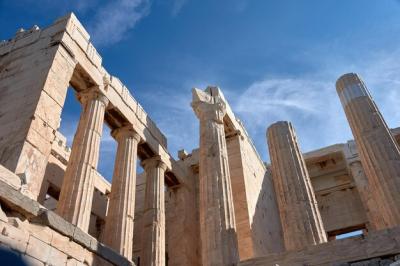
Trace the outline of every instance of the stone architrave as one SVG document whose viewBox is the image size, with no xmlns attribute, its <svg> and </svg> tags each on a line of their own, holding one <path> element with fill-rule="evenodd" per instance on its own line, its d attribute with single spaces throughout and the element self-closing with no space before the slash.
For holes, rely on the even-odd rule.
<svg viewBox="0 0 400 266">
<path fill-rule="evenodd" d="M 308 246 L 326 242 L 326 235 L 306 165 L 298 145 L 295 132 L 290 122 L 283 121 L 272 124 L 267 131 L 267 135 L 274 186 L 276 191 L 279 210 L 281 219 L 285 247 L 287 251 L 300 250 Z"/>
<path fill-rule="evenodd" d="M 103 242 L 130 260 L 132 260 L 133 248 L 132 240 L 133 236 L 136 180 L 137 149 L 140 137 L 130 125 L 112 130 L 112 135 L 116 140 L 118 144 L 112 181 L 111 192 L 109 196 L 109 200 L 108 211 L 106 219 Z"/>
<path fill-rule="evenodd" d="M 146 177 L 146 183 L 145 198 L 142 222 L 142 236 L 141 240 L 142 244 L 141 249 L 140 264 L 146 266 L 165 266 L 165 206 L 164 179 L 167 166 L 162 160 L 160 156 L 156 156 L 142 161 L 142 165 L 145 171 Z"/>
<path fill-rule="evenodd" d="M 345 112 L 355 140 L 363 168 L 368 181 L 369 190 L 376 205 L 372 208 L 377 208 L 384 222 L 371 222 L 377 225 L 377 229 L 390 228 L 400 224 L 400 151 L 389 129 L 363 81 L 359 78 L 357 74 L 350 73 L 344 75 L 339 78 L 336 84 L 336 88 Z"/>
<path fill-rule="evenodd" d="M 235 265 L 239 259 L 237 238 L 231 182 L 228 160 L 227 148 L 224 129 L 223 118 L 226 112 L 226 104 L 219 95 L 212 96 L 211 90 L 216 88 L 209 87 L 205 92 L 197 89 L 193 89 L 193 97 L 192 106 L 196 114 L 200 121 L 200 154 L 199 163 L 200 231 L 202 251 L 202 265 Z"/>
<path fill-rule="evenodd" d="M 93 199 L 94 183 L 94 178 L 96 174 L 99 156 L 100 143 L 102 134 L 105 111 L 109 101 L 97 88 L 92 88 L 78 94 L 78 98 L 82 104 L 83 108 L 77 130 L 73 141 L 71 153 L 64 177 L 59 200 L 57 207 L 57 213 L 66 220 L 77 226 L 87 233 L 88 230 Z"/>
</svg>

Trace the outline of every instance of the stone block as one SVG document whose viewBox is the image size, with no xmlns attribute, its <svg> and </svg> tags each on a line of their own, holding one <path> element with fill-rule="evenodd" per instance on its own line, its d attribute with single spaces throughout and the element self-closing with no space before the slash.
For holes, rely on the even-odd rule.
<svg viewBox="0 0 400 266">
<path fill-rule="evenodd" d="M 21 186 L 21 181 L 19 177 L 15 174 L 4 167 L 5 166 L 0 165 L 0 180 L 4 182 L 16 190 L 19 190 Z"/>
<path fill-rule="evenodd" d="M 95 240 L 94 238 L 87 233 L 81 230 L 80 228 L 76 227 L 75 228 L 75 232 L 74 230 L 73 238 L 76 242 L 81 244 L 85 247 L 91 248 L 91 242 Z"/>
<path fill-rule="evenodd" d="M 71 238 L 73 238 L 75 229 L 75 226 L 74 226 L 52 211 L 45 209 L 43 209 L 38 216 L 33 219 L 33 221 L 41 224 L 46 225 L 60 233 Z"/>
<path fill-rule="evenodd" d="M 26 229 L 36 238 L 48 244 L 52 244 L 51 243 L 53 236 L 54 231 L 48 227 L 40 224 L 31 223 L 28 225 Z"/>
<path fill-rule="evenodd" d="M 55 232 L 53 235 L 53 238 L 51 244 L 52 247 L 56 248 L 71 257 L 79 261 L 83 262 L 85 257 L 85 252 L 84 248 L 80 245 L 70 240 L 69 238 Z"/>
<path fill-rule="evenodd" d="M 25 254 L 20 257 L 30 266 L 44 266 L 45 264 L 37 259 L 28 255 Z"/>
<path fill-rule="evenodd" d="M 35 258 L 43 262 L 47 262 L 49 258 L 51 250 L 51 246 L 40 240 L 32 236 L 30 236 L 28 245 L 26 251 L 26 253 L 30 256 Z"/>
<path fill-rule="evenodd" d="M 96 249 L 96 253 L 103 258 L 111 262 L 116 265 L 132 265 L 132 263 L 124 257 L 122 256 L 112 249 L 103 244 L 99 242 L 99 243 Z"/>
<path fill-rule="evenodd" d="M 50 97 L 48 93 L 42 90 L 36 110 L 34 115 L 39 117 L 49 125 L 52 129 L 57 130 L 59 126 L 60 122 L 60 119 L 62 108 L 54 99 Z M 66 92 L 66 88 L 65 88 L 65 94 Z M 51 110 L 51 112 L 48 111 Z"/>
<path fill-rule="evenodd" d="M 67 258 L 68 256 L 64 253 L 53 247 L 51 247 L 50 255 L 47 261 L 46 265 L 52 266 L 65 265 L 67 262 Z"/>
<path fill-rule="evenodd" d="M 81 265 L 80 262 L 73 258 L 68 258 L 66 264 L 66 266 L 76 266 Z"/>
<path fill-rule="evenodd" d="M 28 233 L 24 231 L 14 227 L 7 224 L 3 224 L 1 231 L 0 238 L 0 242 L 5 244 L 11 248 L 12 249 L 20 252 L 23 253 L 26 251 L 28 243 L 29 238 L 29 234 Z"/>
<path fill-rule="evenodd" d="M 27 217 L 34 216 L 39 213 L 40 205 L 39 203 L 22 194 L 22 193 L 16 190 L 6 183 L 0 180 L 0 198 L 4 204 L 11 208 L 20 212 Z"/>
</svg>

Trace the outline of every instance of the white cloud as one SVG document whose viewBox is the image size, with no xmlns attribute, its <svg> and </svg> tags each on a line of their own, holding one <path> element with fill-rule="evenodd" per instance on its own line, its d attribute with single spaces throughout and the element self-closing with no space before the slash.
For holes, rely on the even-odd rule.
<svg viewBox="0 0 400 266">
<path fill-rule="evenodd" d="M 286 120 L 292 122 L 299 137 L 303 150 L 309 150 L 343 141 L 349 138 L 350 132 L 346 123 L 344 117 L 334 86 L 334 80 L 321 81 L 317 79 L 309 78 L 274 78 L 270 79 L 266 79 L 253 83 L 240 94 L 235 96 L 231 102 L 232 108 L 237 115 L 244 123 L 263 158 L 267 156 L 267 150 L 265 134 L 268 126 L 277 121 Z"/>
<path fill-rule="evenodd" d="M 240 90 L 231 90 L 221 87 L 235 114 L 243 121 L 263 159 L 268 161 L 268 157 L 265 133 L 268 126 L 273 123 L 280 120 L 287 120 L 292 122 L 296 130 L 303 151 L 307 151 L 338 143 L 342 143 L 353 138 L 342 107 L 336 92 L 335 83 L 341 74 L 349 72 L 358 72 L 366 83 L 385 118 L 390 127 L 396 127 L 400 125 L 400 106 L 398 102 L 400 96 L 400 51 L 376 54 L 372 57 L 367 57 L 361 62 L 354 62 L 350 64 L 343 61 L 333 64 L 327 63 L 331 67 L 328 71 L 322 68 L 311 76 L 271 77 L 258 80 Z M 190 87 L 196 84 L 185 81 L 183 90 L 175 89 L 173 94 L 161 92 L 156 96 L 145 97 L 163 111 L 148 110 L 155 119 L 158 126 L 167 137 L 170 150 L 175 157 L 177 149 L 184 148 L 190 149 L 198 147 L 198 121 L 190 107 L 191 96 Z"/>
<path fill-rule="evenodd" d="M 389 126 L 393 128 L 400 126 L 400 106 L 397 101 L 400 97 L 400 49 L 399 51 L 378 53 L 366 58 L 360 62 L 350 65 L 343 62 L 331 67 L 328 73 L 321 69 L 321 73 L 317 73 L 313 76 L 309 76 L 290 78 L 267 78 L 253 83 L 238 94 L 231 92 L 231 104 L 235 113 L 243 120 L 246 127 L 253 138 L 258 150 L 264 159 L 268 157 L 265 135 L 266 129 L 270 124 L 280 120 L 287 120 L 293 123 L 299 137 L 302 150 L 307 151 L 346 141 L 353 138 L 346 118 L 335 89 L 335 83 L 339 75 L 349 72 L 360 73 Z"/>
<path fill-rule="evenodd" d="M 135 27 L 138 21 L 149 14 L 151 5 L 150 0 L 117 0 L 115 1 L 110 1 L 105 5 L 99 8 L 96 12 L 93 18 L 89 24 L 89 32 L 92 38 L 97 45 L 109 45 L 117 42 L 124 38 L 125 33 Z"/>
</svg>

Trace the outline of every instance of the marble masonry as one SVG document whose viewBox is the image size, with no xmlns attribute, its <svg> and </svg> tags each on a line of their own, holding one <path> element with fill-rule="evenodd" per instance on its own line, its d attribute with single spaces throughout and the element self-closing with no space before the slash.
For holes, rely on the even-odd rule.
<svg viewBox="0 0 400 266">
<path fill-rule="evenodd" d="M 20 29 L 13 38 L 0 42 L 0 245 L 1 251 L 14 253 L 30 265 L 136 265 L 173 266 L 328 265 L 344 266 L 379 265 L 400 265 L 400 128 L 389 129 L 365 84 L 356 73 L 345 74 L 337 80 L 336 90 L 355 139 L 305 153 L 301 151 L 294 127 L 288 120 L 266 125 L 265 149 L 269 151 L 270 164 L 262 160 L 243 124 L 236 116 L 220 89 L 214 86 L 192 90 L 192 107 L 199 124 L 199 148 L 188 152 L 180 150 L 176 158 L 168 152 L 167 139 L 123 83 L 102 66 L 102 59 L 91 42 L 89 34 L 72 12 L 44 29 L 34 26 L 28 30 Z M 65 137 L 59 132 L 67 91 L 74 92 L 82 113 L 70 148 Z M 98 172 L 103 127 L 108 127 L 117 148 L 111 184 Z"/>
</svg>

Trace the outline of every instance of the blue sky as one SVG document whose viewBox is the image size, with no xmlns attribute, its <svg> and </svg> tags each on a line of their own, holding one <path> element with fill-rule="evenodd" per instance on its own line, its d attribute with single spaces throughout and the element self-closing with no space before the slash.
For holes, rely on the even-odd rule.
<svg viewBox="0 0 400 266">
<path fill-rule="evenodd" d="M 264 160 L 268 161 L 265 132 L 268 125 L 278 120 L 291 120 L 296 128 L 302 150 L 307 151 L 347 140 L 352 138 L 350 131 L 334 87 L 336 79 L 342 74 L 349 72 L 358 72 L 365 80 L 390 127 L 397 127 L 400 123 L 400 1 L 390 0 L 379 1 L 359 0 L 279 0 L 274 1 L 236 0 L 82 0 L 78 1 L 64 0 L 0 0 L 0 39 L 9 39 L 19 27 L 30 28 L 34 23 L 42 27 L 49 25 L 58 17 L 73 11 L 89 31 L 108 71 L 123 81 L 168 138 L 170 151 L 174 157 L 178 149 L 184 148 L 190 150 L 198 146 L 198 122 L 190 106 L 192 86 L 203 88 L 208 85 L 217 85 L 221 88 L 236 114 L 244 123 Z M 115 152 L 115 143 L 105 128 L 100 165 L 100 172 L 109 178 L 112 174 L 113 156 Z M 79 112 L 79 106 L 71 93 L 66 104 L 69 108 L 64 112 L 61 130 L 71 141 Z"/>
</svg>

